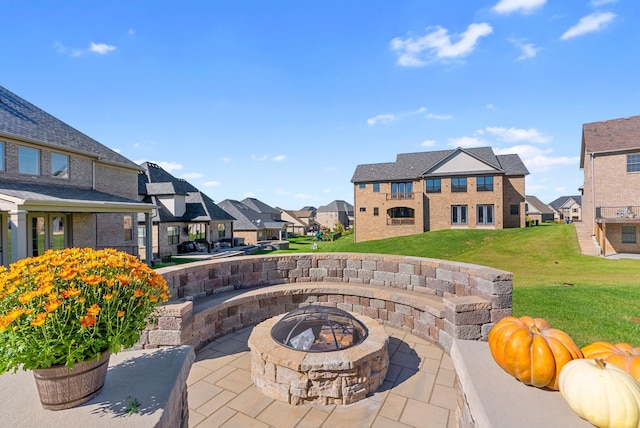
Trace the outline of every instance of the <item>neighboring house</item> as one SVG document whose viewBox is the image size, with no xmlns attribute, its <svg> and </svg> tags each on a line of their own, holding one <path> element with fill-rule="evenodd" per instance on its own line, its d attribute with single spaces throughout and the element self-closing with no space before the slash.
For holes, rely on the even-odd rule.
<svg viewBox="0 0 640 428">
<path fill-rule="evenodd" d="M 4 265 L 23 258 L 42 254 L 45 250 L 70 247 L 113 248 L 138 256 L 137 217 L 139 213 L 146 216 L 146 225 L 150 227 L 150 216 L 154 206 L 137 201 L 137 178 L 140 166 L 0 86 L 0 262 Z"/>
<path fill-rule="evenodd" d="M 571 220 L 572 221 L 582 221 L 582 195 L 574 195 L 572 196 L 562 196 L 553 201 L 549 204 L 554 210 L 554 220 L 559 221 Z"/>
<path fill-rule="evenodd" d="M 525 227 L 525 177 L 529 172 L 517 154 L 496 155 L 490 147 L 481 147 L 402 154 L 397 155 L 396 162 L 358 165 L 351 180 L 354 184 L 355 218 L 354 238 L 355 242 L 421 233 L 434 230 L 456 228 L 482 228 L 495 229 Z"/>
<path fill-rule="evenodd" d="M 218 203 L 219 206 L 235 218 L 234 225 L 234 236 L 238 244 L 253 245 L 257 244 L 261 241 L 272 240 L 282 240 L 286 239 L 287 227 L 289 223 L 280 219 L 280 212 L 256 199 L 252 198 L 248 198 L 240 202 L 241 201 L 227 199 Z M 257 210 L 251 207 L 258 207 L 261 211 Z M 245 204 L 247 201 L 250 205 Z"/>
<path fill-rule="evenodd" d="M 525 214 L 528 220 L 532 221 L 536 224 L 544 222 L 550 222 L 554 221 L 554 217 L 555 211 L 548 205 L 539 200 L 537 197 L 530 195 L 525 195 Z"/>
<path fill-rule="evenodd" d="M 294 211 L 277 208 L 281 213 L 281 219 L 290 223 L 287 227 L 287 233 L 297 235 L 306 235 L 317 231 L 318 227 L 315 223 L 315 218 L 314 211 L 308 210 Z"/>
<path fill-rule="evenodd" d="M 619 253 L 640 253 L 640 116 L 584 124 L 582 130 L 582 139 L 580 161 L 580 167 L 584 172 L 584 178 L 582 200 L 582 221 L 595 237 L 604 255 Z"/>
<path fill-rule="evenodd" d="M 153 214 L 152 243 L 152 256 L 160 258 L 185 252 L 184 242 L 197 241 L 206 245 L 208 250 L 217 242 L 233 242 L 233 217 L 215 204 L 213 200 L 185 180 L 175 177 L 156 164 L 149 162 L 144 162 L 141 166 L 143 170 L 138 176 L 138 197 L 144 202 L 152 203 L 159 208 Z M 145 229 L 140 223 L 139 228 L 139 236 L 145 233 Z"/>
<path fill-rule="evenodd" d="M 315 220 L 320 227 L 324 227 L 333 230 L 339 222 L 342 226 L 346 229 L 354 225 L 354 206 L 343 200 L 334 200 L 334 201 L 317 209 Z"/>
</svg>

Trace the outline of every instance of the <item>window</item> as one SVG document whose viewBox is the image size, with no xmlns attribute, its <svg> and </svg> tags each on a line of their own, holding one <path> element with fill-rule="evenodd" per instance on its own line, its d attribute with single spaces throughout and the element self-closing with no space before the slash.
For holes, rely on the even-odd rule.
<svg viewBox="0 0 640 428">
<path fill-rule="evenodd" d="M 365 189 L 366 187 L 366 183 L 359 183 L 359 188 L 361 189 Z"/>
<path fill-rule="evenodd" d="M 4 142 L 0 141 L 0 170 L 4 170 Z"/>
<path fill-rule="evenodd" d="M 24 174 L 39 175 L 40 173 L 40 154 L 39 150 L 26 147 L 19 147 L 19 172 Z"/>
<path fill-rule="evenodd" d="M 467 205 L 455 205 L 451 207 L 451 225 L 460 225 L 467 224 Z"/>
<path fill-rule="evenodd" d="M 168 244 L 176 244 L 180 242 L 179 239 L 179 227 L 177 226 L 168 226 L 167 228 L 167 232 Z"/>
<path fill-rule="evenodd" d="M 640 172 L 640 154 L 634 154 L 632 155 L 627 155 L 627 172 Z"/>
<path fill-rule="evenodd" d="M 363 213 L 366 212 L 366 207 L 360 207 L 359 210 L 359 212 Z"/>
<path fill-rule="evenodd" d="M 494 205 L 477 205 L 477 224 L 482 225 L 494 224 Z"/>
<path fill-rule="evenodd" d="M 510 214 L 513 215 L 519 215 L 519 205 L 515 204 L 517 205 L 510 205 Z"/>
<path fill-rule="evenodd" d="M 477 186 L 477 190 L 478 192 L 487 191 L 493 191 L 493 176 L 478 176 L 476 182 Z"/>
<path fill-rule="evenodd" d="M 636 237 L 636 226 L 622 226 L 622 237 L 621 242 L 624 243 L 631 243 L 635 244 L 637 242 Z"/>
<path fill-rule="evenodd" d="M 375 216 L 379 216 L 379 209 L 378 207 L 374 207 L 373 210 L 373 215 Z"/>
<path fill-rule="evenodd" d="M 204 239 L 205 237 L 206 231 L 206 227 L 204 223 L 198 223 L 194 224 L 190 224 L 189 227 L 189 240 Z"/>
<path fill-rule="evenodd" d="M 51 172 L 52 176 L 62 178 L 69 178 L 69 156 L 56 153 L 51 153 Z"/>
<path fill-rule="evenodd" d="M 391 199 L 413 199 L 412 182 L 395 182 L 391 184 Z"/>
<path fill-rule="evenodd" d="M 451 191 L 454 192 L 467 192 L 467 178 L 465 177 L 460 177 L 456 178 L 452 178 L 451 181 Z"/>
<path fill-rule="evenodd" d="M 224 238 L 226 235 L 226 231 L 225 224 L 223 223 L 219 224 L 218 225 L 218 238 Z"/>
<path fill-rule="evenodd" d="M 380 192 L 380 183 L 373 183 L 373 192 Z"/>
<path fill-rule="evenodd" d="M 145 247 L 146 245 L 146 227 L 144 226 L 138 226 L 138 246 L 141 247 Z"/>
<path fill-rule="evenodd" d="M 133 240 L 133 220 L 131 215 L 126 215 L 125 214 L 123 223 L 124 231 L 124 239 L 125 241 L 129 241 Z"/>
<path fill-rule="evenodd" d="M 407 207 L 394 207 L 387 210 L 388 220 L 387 224 L 392 225 L 409 225 L 414 224 L 414 209 Z"/>
<path fill-rule="evenodd" d="M 441 179 L 439 178 L 427 178 L 426 181 L 426 192 L 429 193 L 441 193 Z"/>
</svg>

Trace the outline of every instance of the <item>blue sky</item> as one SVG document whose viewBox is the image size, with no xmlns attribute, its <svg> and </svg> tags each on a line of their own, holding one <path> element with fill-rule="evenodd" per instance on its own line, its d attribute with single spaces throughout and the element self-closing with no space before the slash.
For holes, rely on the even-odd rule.
<svg viewBox="0 0 640 428">
<path fill-rule="evenodd" d="M 188 181 L 215 200 L 255 197 L 270 205 L 290 209 L 324 205 L 338 198 L 353 202 L 352 174 L 359 163 L 393 162 L 398 153 L 491 145 L 497 153 L 518 153 L 531 173 L 526 179 L 526 192 L 548 203 L 562 195 L 576 195 L 583 179 L 579 164 L 582 123 L 639 115 L 640 91 L 638 58 L 640 2 L 636 0 L 406 0 L 140 1 L 30 1 L 0 0 L 2 62 L 0 84 L 46 111 L 134 161 L 152 161 Z"/>
</svg>

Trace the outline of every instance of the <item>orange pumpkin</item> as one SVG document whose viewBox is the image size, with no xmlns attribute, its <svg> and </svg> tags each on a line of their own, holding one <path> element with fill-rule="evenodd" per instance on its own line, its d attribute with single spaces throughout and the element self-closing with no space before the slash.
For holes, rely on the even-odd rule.
<svg viewBox="0 0 640 428">
<path fill-rule="evenodd" d="M 582 358 L 582 352 L 568 334 L 560 330 L 552 328 L 546 320 L 527 316 L 519 317 L 506 317 L 499 321 L 491 330 L 488 337 L 488 341 L 491 353 L 495 361 L 507 372 L 525 384 L 537 387 L 558 390 L 558 377 L 563 366 L 572 359 Z"/>
<path fill-rule="evenodd" d="M 585 358 L 594 359 L 601 358 L 606 362 L 615 365 L 628 373 L 640 383 L 640 347 L 634 347 L 626 343 L 613 344 L 605 342 L 596 342 L 582 348 L 583 353 Z"/>
</svg>

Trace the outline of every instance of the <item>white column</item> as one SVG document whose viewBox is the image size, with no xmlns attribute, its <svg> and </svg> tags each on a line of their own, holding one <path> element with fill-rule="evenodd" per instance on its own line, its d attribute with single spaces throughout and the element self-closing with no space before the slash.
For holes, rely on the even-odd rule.
<svg viewBox="0 0 640 428">
<path fill-rule="evenodd" d="M 9 212 L 10 218 L 10 223 L 12 239 L 12 260 L 9 261 L 10 263 L 27 257 L 27 235 L 28 237 L 27 211 L 23 210 L 13 210 Z"/>
</svg>

